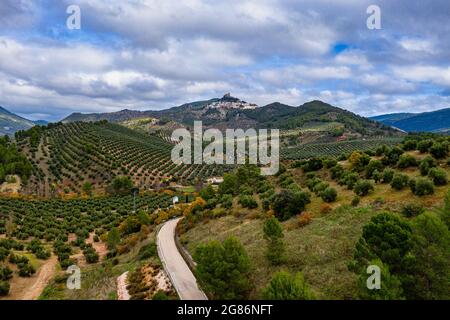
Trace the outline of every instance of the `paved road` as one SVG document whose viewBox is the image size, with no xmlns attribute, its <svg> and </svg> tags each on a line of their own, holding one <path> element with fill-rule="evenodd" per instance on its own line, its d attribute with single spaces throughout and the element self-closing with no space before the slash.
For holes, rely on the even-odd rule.
<svg viewBox="0 0 450 320">
<path fill-rule="evenodd" d="M 170 278 L 181 300 L 207 300 L 206 295 L 199 288 L 197 284 L 196 279 L 176 247 L 174 238 L 176 225 L 181 218 L 177 218 L 166 222 L 162 227 L 158 233 L 157 238 L 158 253 L 166 271 Z"/>
</svg>

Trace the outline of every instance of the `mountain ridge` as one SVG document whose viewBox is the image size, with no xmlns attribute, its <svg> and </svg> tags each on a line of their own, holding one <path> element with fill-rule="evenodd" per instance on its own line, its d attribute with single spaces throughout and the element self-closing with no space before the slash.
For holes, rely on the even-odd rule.
<svg viewBox="0 0 450 320">
<path fill-rule="evenodd" d="M 342 124 L 345 129 L 362 135 L 373 134 L 385 135 L 388 131 L 394 132 L 395 130 L 341 108 L 316 100 L 311 101 L 299 106 L 292 106 L 278 102 L 271 103 L 264 106 L 259 106 L 236 98 L 227 93 L 224 97 L 186 103 L 169 109 L 140 111 L 126 109 L 116 112 L 109 113 L 73 114 L 62 120 L 63 123 L 78 121 L 96 121 L 105 120 L 118 123 L 128 120 L 151 117 L 159 119 L 166 118 L 189 127 L 196 121 L 202 121 L 205 127 L 214 127 L 219 129 L 234 128 L 267 128 L 294 129 L 310 123 L 325 123 L 338 122 Z"/>
<path fill-rule="evenodd" d="M 15 114 L 1 106 L 0 107 L 0 135 L 4 135 L 13 136 L 16 131 L 29 129 L 36 124 L 32 121 Z"/>
<path fill-rule="evenodd" d="M 407 132 L 416 132 L 420 131 L 435 132 L 450 132 L 450 108 L 445 108 L 443 109 L 420 113 L 397 113 L 387 114 L 370 117 L 370 119 L 398 128 Z"/>
</svg>

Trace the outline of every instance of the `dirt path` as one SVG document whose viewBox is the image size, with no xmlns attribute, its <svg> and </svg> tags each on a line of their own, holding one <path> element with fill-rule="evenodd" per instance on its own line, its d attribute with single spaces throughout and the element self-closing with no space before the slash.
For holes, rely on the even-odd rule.
<svg viewBox="0 0 450 320">
<path fill-rule="evenodd" d="M 130 296 L 126 287 L 127 287 L 126 281 L 127 279 L 128 271 L 120 275 L 117 279 L 117 299 L 120 300 L 130 300 Z"/>
<path fill-rule="evenodd" d="M 11 285 L 11 290 L 10 295 L 7 296 L 8 299 L 19 300 L 36 300 L 40 295 L 44 289 L 46 285 L 50 282 L 55 272 L 57 263 L 57 257 L 53 255 L 38 269 L 36 274 L 29 278 L 17 278 Z"/>
</svg>

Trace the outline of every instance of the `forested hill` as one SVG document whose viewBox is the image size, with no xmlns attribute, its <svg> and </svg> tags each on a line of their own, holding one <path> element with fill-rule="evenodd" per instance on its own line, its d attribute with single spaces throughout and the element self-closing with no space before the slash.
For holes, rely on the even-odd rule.
<svg viewBox="0 0 450 320">
<path fill-rule="evenodd" d="M 221 128 L 263 128 L 295 129 L 308 125 L 315 125 L 327 123 L 335 123 L 341 126 L 347 131 L 364 135 L 387 135 L 398 134 L 397 131 L 382 124 L 360 116 L 348 111 L 320 101 L 312 101 L 296 107 L 287 105 L 277 102 L 260 107 L 225 94 L 224 98 L 195 102 L 164 110 L 152 111 L 135 111 L 126 109 L 118 112 L 108 113 L 86 114 L 75 113 L 64 119 L 65 123 L 69 122 L 82 121 L 86 122 L 104 120 L 111 122 L 120 122 L 131 119 L 150 117 L 158 119 L 168 119 L 187 126 L 191 126 L 195 120 L 201 120 L 205 126 Z"/>
<path fill-rule="evenodd" d="M 372 117 L 371 119 L 403 130 L 409 132 L 450 132 L 450 108 L 429 112 L 415 114 L 413 113 L 407 113 L 389 114 Z"/>
</svg>

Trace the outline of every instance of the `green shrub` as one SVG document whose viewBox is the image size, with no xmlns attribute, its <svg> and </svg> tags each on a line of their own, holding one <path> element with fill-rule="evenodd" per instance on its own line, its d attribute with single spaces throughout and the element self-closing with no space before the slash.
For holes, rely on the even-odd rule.
<svg viewBox="0 0 450 320">
<path fill-rule="evenodd" d="M 383 165 L 393 165 L 397 164 L 398 161 L 400 156 L 403 154 L 403 150 L 398 147 L 392 147 L 394 148 L 390 149 L 382 160 Z"/>
<path fill-rule="evenodd" d="M 380 160 L 370 160 L 369 164 L 366 167 L 366 178 L 369 179 L 373 177 L 374 172 L 380 172 L 382 171 L 384 167 Z"/>
<path fill-rule="evenodd" d="M 414 179 L 415 183 L 410 185 L 411 189 L 411 190 L 415 195 L 419 196 L 430 195 L 434 193 L 434 187 L 433 182 L 427 179 L 423 178 L 417 178 L 419 179 L 415 180 Z"/>
<path fill-rule="evenodd" d="M 348 172 L 346 174 L 345 172 L 339 182 L 339 184 L 341 184 L 346 185 L 349 190 L 352 190 L 359 179 L 360 178 L 357 172 Z"/>
<path fill-rule="evenodd" d="M 314 296 L 309 287 L 304 280 L 302 273 L 297 273 L 294 277 L 290 273 L 283 271 L 275 273 L 268 285 L 262 292 L 262 299 L 269 300 L 313 300 Z"/>
<path fill-rule="evenodd" d="M 199 194 L 200 194 L 200 198 L 201 197 L 206 201 L 207 201 L 215 197 L 216 193 L 212 185 L 208 185 L 207 187 L 202 189 Z"/>
<path fill-rule="evenodd" d="M 382 173 L 377 170 L 375 170 L 372 174 L 372 179 L 374 179 L 375 183 L 377 183 L 381 181 L 383 177 Z"/>
<path fill-rule="evenodd" d="M 385 168 L 387 169 L 384 169 L 382 175 L 383 175 L 382 179 L 383 183 L 391 183 L 391 182 L 394 176 L 395 172 L 395 171 L 389 168 Z"/>
<path fill-rule="evenodd" d="M 2 247 L 0 247 L 0 261 L 4 261 L 9 255 L 10 252 L 9 249 Z"/>
<path fill-rule="evenodd" d="M 338 164 L 336 160 L 334 159 L 326 159 L 322 161 L 324 162 L 323 163 L 326 168 L 329 169 L 336 166 Z"/>
<path fill-rule="evenodd" d="M 19 269 L 19 276 L 22 277 L 29 277 L 36 272 L 36 271 L 32 265 L 28 263 L 26 263 L 20 262 L 22 263 L 18 263 L 17 265 Z"/>
<path fill-rule="evenodd" d="M 9 293 L 10 288 L 10 284 L 6 281 L 0 281 L 0 296 L 7 296 Z"/>
<path fill-rule="evenodd" d="M 38 259 L 44 260 L 48 259 L 51 255 L 51 253 L 49 251 L 42 248 L 42 249 L 36 252 L 35 254 Z"/>
<path fill-rule="evenodd" d="M 331 187 L 328 187 L 320 193 L 320 195 L 323 201 L 330 203 L 330 202 L 334 202 L 337 198 L 337 193 L 336 189 Z"/>
<path fill-rule="evenodd" d="M 258 207 L 258 205 L 256 201 L 253 197 L 254 196 L 246 195 L 241 195 L 238 201 L 241 206 L 245 208 L 254 209 Z"/>
<path fill-rule="evenodd" d="M 153 295 L 152 300 L 169 300 L 169 298 L 165 292 L 161 290 L 159 290 Z"/>
<path fill-rule="evenodd" d="M 400 173 L 395 173 L 393 177 L 391 182 L 391 186 L 392 188 L 397 190 L 401 190 L 408 185 L 408 183 L 409 179 L 407 175 Z"/>
<path fill-rule="evenodd" d="M 405 168 L 417 166 L 417 162 L 415 158 L 413 156 L 406 154 L 404 154 L 400 156 L 398 162 L 397 161 L 397 166 L 400 168 Z"/>
<path fill-rule="evenodd" d="M 331 178 L 335 180 L 335 179 L 339 179 L 342 178 L 343 172 L 344 174 L 344 169 L 341 165 L 337 164 L 337 165 L 331 168 L 330 170 L 331 174 Z"/>
<path fill-rule="evenodd" d="M 404 142 L 402 148 L 406 151 L 416 150 L 417 146 L 417 141 L 415 140 L 408 140 Z"/>
<path fill-rule="evenodd" d="M 131 191 L 133 187 L 133 183 L 130 177 L 128 176 L 117 176 L 119 177 L 115 177 L 111 185 L 109 186 L 108 191 L 113 194 L 120 195 L 124 195 L 131 194 Z"/>
<path fill-rule="evenodd" d="M 242 244 L 235 238 L 228 238 L 222 243 L 215 241 L 197 246 L 193 257 L 197 264 L 195 272 L 198 280 L 204 289 L 212 299 L 246 299 L 252 287 L 250 279 L 251 269 L 250 260 Z"/>
<path fill-rule="evenodd" d="M 447 184 L 448 180 L 447 174 L 445 170 L 441 168 L 431 168 L 429 172 L 429 176 L 433 181 L 433 183 L 437 186 L 442 186 Z"/>
<path fill-rule="evenodd" d="M 408 299 L 415 300 L 446 300 L 450 299 L 449 283 L 450 275 L 450 270 L 448 261 L 450 261 L 450 232 L 447 225 L 441 219 L 438 213 L 427 211 L 418 216 L 412 221 L 413 235 L 413 246 L 411 254 L 414 258 L 414 264 L 413 271 L 410 277 L 411 281 L 407 282 L 407 290 L 404 292 Z"/>
<path fill-rule="evenodd" d="M 362 235 L 355 246 L 354 261 L 348 265 L 352 271 L 359 273 L 362 268 L 366 268 L 372 259 L 379 259 L 388 265 L 393 273 L 400 273 L 405 271 L 405 267 L 410 261 L 409 253 L 412 245 L 411 241 L 412 235 L 412 231 L 410 225 L 405 221 L 392 213 L 384 212 L 372 217 L 368 223 L 364 225 Z"/>
<path fill-rule="evenodd" d="M 359 180 L 355 185 L 353 191 L 359 196 L 365 196 L 369 194 L 370 192 L 374 190 L 374 186 L 373 185 L 370 181 L 366 180 Z"/>
<path fill-rule="evenodd" d="M 302 167 L 304 171 L 304 172 L 308 172 L 315 171 L 319 170 L 323 168 L 323 163 L 321 159 L 316 158 L 312 158 L 312 159 L 307 160 L 303 165 Z"/>
<path fill-rule="evenodd" d="M 10 268 L 6 266 L 1 266 L 0 264 L 0 281 L 4 281 L 9 280 L 12 276 L 13 272 Z"/>
<path fill-rule="evenodd" d="M 229 209 L 232 207 L 233 203 L 233 196 L 230 194 L 225 194 L 220 198 L 220 202 L 223 207 Z"/>
<path fill-rule="evenodd" d="M 271 204 L 276 216 L 280 221 L 284 221 L 288 219 L 294 215 L 300 213 L 305 209 L 306 205 L 310 203 L 310 197 L 308 193 L 304 192 L 294 192 L 290 190 L 282 190 L 273 196 Z"/>
<path fill-rule="evenodd" d="M 310 178 L 305 181 L 306 186 L 307 186 L 310 191 L 314 191 L 314 187 L 318 184 L 322 182 L 323 181 L 316 177 L 312 177 L 314 178 Z"/>
<path fill-rule="evenodd" d="M 433 144 L 433 140 L 421 140 L 417 145 L 417 149 L 422 153 L 428 152 L 430 148 Z"/>
<path fill-rule="evenodd" d="M 329 185 L 327 182 L 321 181 L 323 182 L 320 182 L 315 185 L 314 186 L 312 191 L 317 195 L 321 195 L 319 194 L 330 186 Z"/>
<path fill-rule="evenodd" d="M 374 259 L 367 264 L 374 265 L 380 267 L 380 276 L 381 288 L 374 290 L 368 289 L 367 283 L 368 277 L 367 268 L 362 268 L 361 272 L 358 279 L 358 286 L 359 290 L 358 295 L 360 299 L 367 300 L 405 300 L 401 281 L 396 276 L 391 274 L 387 265 L 382 263 L 382 261 L 378 259 Z"/>
<path fill-rule="evenodd" d="M 424 175 L 428 175 L 430 169 L 434 167 L 436 167 L 437 164 L 435 159 L 432 157 L 428 155 L 420 161 L 419 168 L 421 175 L 426 176 Z"/>
<path fill-rule="evenodd" d="M 8 259 L 9 262 L 14 264 L 18 264 L 22 263 L 23 264 L 27 264 L 29 261 L 27 257 L 13 254 L 14 253 L 11 253 Z"/>
<path fill-rule="evenodd" d="M 138 255 L 138 259 L 141 260 L 148 259 L 152 257 L 156 257 L 157 253 L 157 247 L 155 243 L 153 242 L 150 243 L 140 248 Z"/>
<path fill-rule="evenodd" d="M 85 257 L 87 263 L 95 263 L 99 261 L 99 256 L 95 249 L 89 246 L 87 246 L 83 251 L 83 253 Z"/>
<path fill-rule="evenodd" d="M 424 207 L 419 204 L 412 203 L 404 206 L 402 210 L 402 214 L 407 217 L 413 217 L 418 215 L 424 212 Z"/>
<path fill-rule="evenodd" d="M 448 144 L 446 143 L 435 142 L 430 148 L 430 153 L 437 159 L 441 159 L 446 157 L 448 153 Z"/>
<path fill-rule="evenodd" d="M 351 204 L 353 207 L 357 207 L 359 205 L 360 201 L 360 197 L 356 195 L 353 199 L 352 198 Z"/>
<path fill-rule="evenodd" d="M 265 222 L 263 226 L 264 238 L 268 241 L 267 245 L 266 256 L 269 261 L 272 265 L 278 265 L 284 262 L 285 258 L 284 254 L 285 248 L 282 238 L 284 237 L 283 233 L 283 229 L 281 224 L 276 217 L 269 217 Z"/>
</svg>

